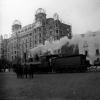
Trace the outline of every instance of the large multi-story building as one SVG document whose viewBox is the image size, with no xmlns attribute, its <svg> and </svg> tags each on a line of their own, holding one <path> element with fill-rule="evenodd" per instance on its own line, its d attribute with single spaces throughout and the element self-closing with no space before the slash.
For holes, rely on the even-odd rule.
<svg viewBox="0 0 100 100">
<path fill-rule="evenodd" d="M 59 19 L 59 17 L 57 13 L 55 13 L 53 18 L 47 18 L 46 15 L 45 11 L 41 8 L 39 8 L 36 12 L 35 17 L 35 21 L 31 24 L 27 25 L 23 27 L 22 26 L 20 22 L 21 21 L 15 20 L 12 26 L 12 34 L 10 38 L 8 39 L 7 44 L 7 59 L 11 61 L 12 61 L 17 58 L 20 57 L 18 58 L 24 59 L 22 58 L 27 58 L 28 56 L 28 51 L 33 48 L 39 45 L 40 44 L 44 44 L 46 40 L 51 41 L 57 40 L 61 38 L 62 37 L 67 36 L 70 40 L 72 36 L 71 25 L 69 25 L 62 23 Z"/>
</svg>

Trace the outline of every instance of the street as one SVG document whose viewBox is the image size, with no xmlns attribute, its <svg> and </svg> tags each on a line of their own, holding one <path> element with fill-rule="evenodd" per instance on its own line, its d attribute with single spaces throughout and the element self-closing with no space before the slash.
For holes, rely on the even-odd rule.
<svg viewBox="0 0 100 100">
<path fill-rule="evenodd" d="M 11 72 L 1 72 L 0 75 L 0 100 L 99 100 L 100 98 L 100 94 L 99 96 L 100 90 L 100 74 L 99 72 L 95 73 L 96 72 L 86 73 L 76 73 L 58 74 L 40 74 L 34 75 L 34 78 L 32 79 L 28 78 L 20 79 L 17 78 L 15 73 Z"/>
</svg>

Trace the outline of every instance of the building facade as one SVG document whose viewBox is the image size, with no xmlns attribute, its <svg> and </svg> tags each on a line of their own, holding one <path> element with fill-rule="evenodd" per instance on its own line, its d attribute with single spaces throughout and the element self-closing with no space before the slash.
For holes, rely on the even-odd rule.
<svg viewBox="0 0 100 100">
<path fill-rule="evenodd" d="M 3 48 L 2 51 L 2 58 L 6 60 L 8 52 L 7 51 L 8 39 L 3 39 L 2 48 Z"/>
<path fill-rule="evenodd" d="M 1 34 L 0 39 L 0 60 L 2 58 L 3 52 L 3 36 Z"/>
<path fill-rule="evenodd" d="M 39 8 L 36 12 L 35 16 L 35 20 L 34 23 L 27 25 L 23 27 L 22 26 L 20 22 L 21 21 L 15 20 L 12 26 L 12 34 L 10 38 L 8 39 L 7 44 L 7 59 L 11 61 L 15 60 L 17 58 L 21 58 L 21 59 L 25 58 L 29 58 L 28 57 L 29 50 L 33 48 L 38 46 L 40 44 L 44 44 L 46 40 L 51 41 L 59 40 L 61 38 L 65 36 L 67 36 L 70 40 L 72 36 L 72 34 L 71 25 L 69 25 L 62 23 L 59 19 L 59 17 L 57 13 L 54 14 L 53 18 L 47 18 L 46 15 L 45 11 L 41 8 Z"/>
<path fill-rule="evenodd" d="M 100 31 L 96 32 L 92 32 L 85 34 L 81 34 L 81 40 L 79 44 L 79 53 L 82 54 L 86 55 L 87 57 L 87 59 L 89 59 L 91 64 L 95 64 L 94 63 L 97 59 L 100 63 Z"/>
</svg>

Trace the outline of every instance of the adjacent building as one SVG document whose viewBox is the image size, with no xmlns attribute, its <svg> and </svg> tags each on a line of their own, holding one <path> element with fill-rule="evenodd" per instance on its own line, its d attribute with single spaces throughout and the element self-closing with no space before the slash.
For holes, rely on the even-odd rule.
<svg viewBox="0 0 100 100">
<path fill-rule="evenodd" d="M 7 59 L 7 53 L 8 55 L 7 50 L 8 39 L 3 38 L 2 34 L 0 37 L 0 59 Z"/>
<path fill-rule="evenodd" d="M 6 60 L 7 58 L 8 52 L 7 51 L 8 39 L 3 39 L 2 48 L 3 48 L 2 51 L 2 58 Z"/>
<path fill-rule="evenodd" d="M 3 36 L 1 34 L 0 39 L 0 59 L 2 59 L 3 53 Z"/>
<path fill-rule="evenodd" d="M 96 60 L 100 61 L 100 31 L 96 31 L 98 32 L 89 32 L 86 34 L 81 34 L 81 40 L 79 44 L 79 52 L 80 54 L 84 54 L 88 56 L 86 57 L 90 60 L 91 64 L 94 64 L 95 59 Z"/>
</svg>

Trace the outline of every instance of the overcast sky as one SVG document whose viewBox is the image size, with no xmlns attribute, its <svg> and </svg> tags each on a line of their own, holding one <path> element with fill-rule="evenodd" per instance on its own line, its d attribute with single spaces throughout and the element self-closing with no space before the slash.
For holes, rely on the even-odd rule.
<svg viewBox="0 0 100 100">
<path fill-rule="evenodd" d="M 0 34 L 11 34 L 11 27 L 14 20 L 17 19 L 21 21 L 23 27 L 24 26 L 30 24 L 34 21 L 34 17 L 35 13 L 38 8 L 42 8 L 46 10 L 47 17 L 53 17 L 53 15 L 56 11 L 59 15 L 60 19 L 62 19 L 65 23 L 69 23 L 72 24 L 72 28 L 73 34 L 79 34 L 92 30 L 90 31 L 100 30 L 100 0 L 0 0 Z"/>
</svg>

